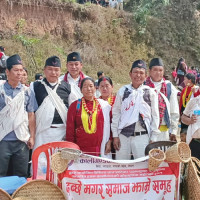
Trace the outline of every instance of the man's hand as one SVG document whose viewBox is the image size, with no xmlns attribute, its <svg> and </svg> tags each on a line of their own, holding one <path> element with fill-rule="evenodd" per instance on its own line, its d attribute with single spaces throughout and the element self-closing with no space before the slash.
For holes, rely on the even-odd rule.
<svg viewBox="0 0 200 200">
<path fill-rule="evenodd" d="M 170 136 L 170 141 L 174 141 L 177 142 L 176 135 L 172 134 Z"/>
<path fill-rule="evenodd" d="M 35 142 L 35 138 L 31 137 L 30 137 L 27 143 L 27 145 L 29 149 L 33 149 Z"/>
<path fill-rule="evenodd" d="M 193 124 L 197 122 L 197 115 L 192 114 L 191 118 L 190 119 L 190 124 Z"/>
<path fill-rule="evenodd" d="M 197 115 L 192 114 L 192 116 L 191 117 L 187 116 L 184 114 L 181 116 L 181 120 L 184 124 L 188 125 L 193 124 L 197 122 Z"/>
<path fill-rule="evenodd" d="M 106 143 L 105 150 L 105 155 L 106 155 L 111 152 L 111 145 L 112 141 L 110 140 Z"/>
<path fill-rule="evenodd" d="M 113 145 L 115 150 L 119 151 L 119 150 L 121 146 L 121 145 L 119 137 L 114 137 L 113 140 Z"/>
</svg>

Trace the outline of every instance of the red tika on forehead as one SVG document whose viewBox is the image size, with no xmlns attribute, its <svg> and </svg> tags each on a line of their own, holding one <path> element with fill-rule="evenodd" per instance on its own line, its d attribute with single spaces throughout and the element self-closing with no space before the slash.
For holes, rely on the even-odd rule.
<svg viewBox="0 0 200 200">
<path fill-rule="evenodd" d="M 104 82 L 108 80 L 104 77 L 103 80 Z"/>
</svg>

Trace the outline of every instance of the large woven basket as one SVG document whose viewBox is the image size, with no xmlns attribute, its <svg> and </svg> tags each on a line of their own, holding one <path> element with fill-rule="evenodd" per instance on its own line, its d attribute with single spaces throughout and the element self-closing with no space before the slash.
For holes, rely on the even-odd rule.
<svg viewBox="0 0 200 200">
<path fill-rule="evenodd" d="M 166 153 L 166 161 L 169 162 L 181 162 L 186 163 L 190 161 L 191 157 L 191 151 L 188 145 L 184 142 L 181 142 L 177 143 L 166 150 L 165 155 Z"/>
<path fill-rule="evenodd" d="M 200 161 L 196 158 L 192 157 L 191 161 L 188 164 L 186 175 L 186 178 L 184 188 L 185 199 L 192 200 L 199 200 L 200 198 Z"/>
<path fill-rule="evenodd" d="M 63 159 L 72 160 L 77 160 L 80 156 L 82 153 L 82 151 L 75 149 L 67 148 L 63 148 L 61 151 L 61 156 Z"/>
<path fill-rule="evenodd" d="M 12 200 L 11 196 L 5 191 L 2 189 L 0 189 L 0 200 Z"/>
<path fill-rule="evenodd" d="M 155 171 L 159 166 L 165 159 L 166 157 L 165 158 L 165 154 L 162 150 L 158 149 L 153 149 L 149 151 L 149 158 L 148 167 L 149 171 Z"/>
<path fill-rule="evenodd" d="M 65 196 L 61 189 L 54 184 L 48 181 L 44 180 L 33 180 L 23 185 L 19 188 L 13 193 L 12 198 L 16 198 L 18 197 L 25 198 L 29 198 L 32 200 L 65 200 Z"/>
<path fill-rule="evenodd" d="M 35 200 L 29 197 L 17 197 L 12 200 Z"/>
<path fill-rule="evenodd" d="M 59 174 L 60 173 L 64 172 L 67 168 L 69 161 L 70 160 L 64 159 L 61 157 L 61 152 L 56 152 L 58 153 L 54 153 L 51 157 L 51 167 L 52 171 Z"/>
</svg>

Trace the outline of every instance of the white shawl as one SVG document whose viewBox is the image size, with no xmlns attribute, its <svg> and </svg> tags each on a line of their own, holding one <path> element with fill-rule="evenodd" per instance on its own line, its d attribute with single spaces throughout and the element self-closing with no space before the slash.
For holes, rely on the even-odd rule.
<svg viewBox="0 0 200 200">
<path fill-rule="evenodd" d="M 145 102 L 143 97 L 144 93 L 144 88 L 138 88 L 136 92 L 136 90 L 132 91 L 134 90 L 129 91 L 132 93 L 127 98 L 122 101 L 121 111 L 121 115 L 118 128 L 118 134 L 120 134 L 122 129 L 130 125 L 139 121 L 139 115 L 140 113 L 143 117 L 143 119 L 147 128 L 148 133 L 150 136 L 150 132 L 151 114 L 151 109 L 149 105 Z"/>
<path fill-rule="evenodd" d="M 49 87 L 46 85 L 44 81 L 40 82 L 44 85 L 48 95 L 43 101 L 42 103 L 36 112 L 36 139 L 34 149 L 41 145 L 45 143 L 56 141 L 61 141 L 64 136 L 66 131 L 66 127 L 67 113 L 68 109 L 67 108 L 60 97 L 58 96 L 56 92 L 58 85 L 59 87 L 59 82 L 57 85 L 53 90 Z M 56 108 L 63 122 L 63 124 L 56 124 L 56 126 L 55 133 L 52 133 L 52 129 L 50 129 L 54 116 L 55 110 Z"/>
<path fill-rule="evenodd" d="M 105 154 L 105 148 L 106 144 L 109 140 L 110 136 L 110 115 L 111 107 L 108 103 L 108 102 L 101 99 L 98 99 L 99 102 L 102 109 L 104 120 L 103 138 L 101 145 L 101 157 L 108 158 L 110 158 L 111 160 L 112 156 L 111 153 L 110 153 L 106 155 Z"/>
<path fill-rule="evenodd" d="M 6 95 L 5 91 L 4 90 L 4 84 L 0 86 L 0 94 L 5 96 L 5 101 L 6 105 L 0 112 L 0 141 L 9 133 L 12 131 L 15 131 L 16 137 L 20 140 L 24 142 L 27 142 L 30 136 L 29 130 L 28 127 L 28 114 L 25 110 L 24 108 L 25 94 L 24 94 L 26 89 L 27 88 L 23 87 L 22 91 L 16 95 L 13 99 Z"/>
</svg>

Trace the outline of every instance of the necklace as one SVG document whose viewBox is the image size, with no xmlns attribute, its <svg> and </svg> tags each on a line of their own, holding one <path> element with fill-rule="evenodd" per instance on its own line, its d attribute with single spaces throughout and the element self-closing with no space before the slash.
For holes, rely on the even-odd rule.
<svg viewBox="0 0 200 200">
<path fill-rule="evenodd" d="M 82 99 L 82 103 L 85 110 L 89 115 L 91 115 L 96 111 L 99 104 L 98 100 L 94 97 L 94 101 L 93 99 L 95 106 L 95 108 L 94 106 L 91 112 L 87 107 L 86 102 L 84 96 Z"/>
<path fill-rule="evenodd" d="M 108 99 L 108 103 L 112 106 L 114 102 L 114 98 L 112 94 Z"/>
<path fill-rule="evenodd" d="M 108 105 L 111 105 L 111 107 L 114 103 L 114 96 L 112 95 L 108 97 L 106 101 L 110 104 Z M 102 99 L 103 99 L 101 95 L 99 98 Z"/>
<path fill-rule="evenodd" d="M 93 107 L 92 111 L 89 110 L 86 104 L 85 98 L 83 96 L 82 101 L 82 111 L 81 116 L 83 127 L 86 133 L 91 134 L 95 133 L 96 132 L 97 122 L 96 124 L 97 120 L 97 112 L 99 103 L 97 99 L 95 98 L 94 97 L 93 103 Z"/>
</svg>

